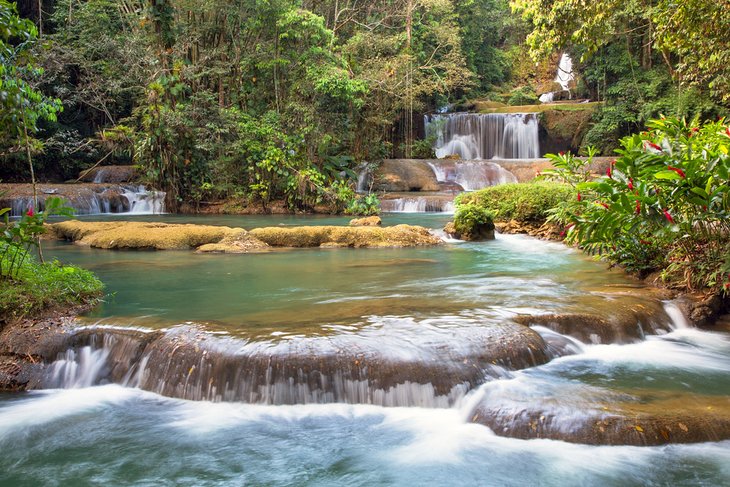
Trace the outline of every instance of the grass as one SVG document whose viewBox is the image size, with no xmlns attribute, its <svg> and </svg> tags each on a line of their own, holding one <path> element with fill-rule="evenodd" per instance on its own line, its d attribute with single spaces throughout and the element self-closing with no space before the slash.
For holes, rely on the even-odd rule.
<svg viewBox="0 0 730 487">
<path fill-rule="evenodd" d="M 68 265 L 63 265 L 57 261 L 41 263 L 29 254 L 12 279 L 4 275 L 0 280 L 0 326 L 22 318 L 38 316 L 49 310 L 64 309 L 93 304 L 102 296 L 104 285 L 94 274 L 87 270 Z M 4 270 L 9 267 L 7 260 L 13 252 L 9 252 L 2 262 Z"/>
</svg>

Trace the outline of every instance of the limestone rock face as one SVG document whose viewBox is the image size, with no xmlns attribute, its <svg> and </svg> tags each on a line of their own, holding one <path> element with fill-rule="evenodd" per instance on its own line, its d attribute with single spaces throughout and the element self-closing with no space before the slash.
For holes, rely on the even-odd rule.
<svg viewBox="0 0 730 487">
<path fill-rule="evenodd" d="M 79 180 L 90 183 L 123 183 L 135 181 L 139 175 L 137 168 L 132 165 L 120 165 L 116 166 L 102 166 L 89 169 L 81 172 L 79 176 Z"/>
<path fill-rule="evenodd" d="M 406 160 L 389 159 L 383 161 L 380 167 L 375 171 L 373 188 L 375 191 L 394 192 L 408 192 L 413 191 L 432 192 L 436 192 L 440 190 L 439 182 L 433 170 L 425 161 L 412 159 Z"/>
</svg>

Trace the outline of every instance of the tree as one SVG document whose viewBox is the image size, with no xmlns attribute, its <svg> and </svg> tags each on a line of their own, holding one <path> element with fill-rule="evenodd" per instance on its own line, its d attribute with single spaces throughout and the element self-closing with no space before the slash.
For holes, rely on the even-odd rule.
<svg viewBox="0 0 730 487">
<path fill-rule="evenodd" d="M 38 208 L 32 157 L 33 145 L 40 147 L 31 140 L 31 136 L 36 132 L 38 121 L 42 119 L 54 121 L 57 113 L 62 107 L 59 100 L 46 97 L 32 86 L 29 80 L 40 75 L 43 71 L 35 65 L 30 49 L 37 36 L 37 31 L 32 22 L 19 18 L 14 4 L 10 4 L 5 0 L 0 0 L 0 108 L 0 134 L 2 145 L 9 151 L 15 150 L 21 143 L 24 147 L 33 185 L 34 197 L 34 207 Z"/>
</svg>

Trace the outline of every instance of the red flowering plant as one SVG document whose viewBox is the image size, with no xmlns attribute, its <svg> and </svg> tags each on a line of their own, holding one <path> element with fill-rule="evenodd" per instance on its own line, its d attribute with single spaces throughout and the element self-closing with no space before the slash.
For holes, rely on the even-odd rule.
<svg viewBox="0 0 730 487">
<path fill-rule="evenodd" d="M 4 216 L 4 223 L 0 223 L 0 279 L 14 278 L 33 248 L 40 248 L 40 237 L 45 231 L 44 224 L 50 216 L 56 215 L 63 216 L 72 216 L 73 210 L 67 206 L 62 198 L 56 197 L 48 197 L 44 203 L 42 212 L 37 208 L 29 207 L 20 218 L 11 220 L 9 216 L 10 208 L 0 209 L 0 216 Z"/>
<path fill-rule="evenodd" d="M 689 288 L 723 288 L 730 265 L 730 191 L 728 180 L 730 169 L 730 135 L 726 119 L 702 124 L 675 118 L 666 118 L 648 123 L 648 131 L 623 138 L 617 157 L 603 177 L 574 184 L 582 198 L 554 211 L 553 220 L 564 225 L 573 224 L 566 233 L 566 240 L 639 274 L 662 270 L 665 278 L 678 285 Z M 585 170 L 581 169 L 574 177 L 576 181 L 584 178 Z"/>
</svg>

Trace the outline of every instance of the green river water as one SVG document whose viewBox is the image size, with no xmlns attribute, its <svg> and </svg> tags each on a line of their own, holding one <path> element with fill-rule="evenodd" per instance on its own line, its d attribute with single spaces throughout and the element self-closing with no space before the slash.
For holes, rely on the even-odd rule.
<svg viewBox="0 0 730 487">
<path fill-rule="evenodd" d="M 628 345 L 574 343 L 577 353 L 522 371 L 504 371 L 500 377 L 473 389 L 449 407 L 383 407 L 361 404 L 313 404 L 286 406 L 181 400 L 114 384 L 67 383 L 66 388 L 0 396 L 0 486 L 64 485 L 400 485 L 570 486 L 693 485 L 730 485 L 730 441 L 655 447 L 591 446 L 548 440 L 520 440 L 500 437 L 484 426 L 469 423 L 467 416 L 476 402 L 488 396 L 508 408 L 547 400 L 568 425 L 585 413 L 584 408 L 619 395 L 710 396 L 727 403 L 730 392 L 730 340 L 727 335 L 686 328 L 668 320 L 665 333 Z M 642 285 L 560 244 L 542 242 L 523 236 L 498 235 L 495 241 L 480 243 L 448 242 L 439 247 L 408 249 L 313 249 L 240 255 L 201 255 L 190 252 L 106 251 L 59 243 L 47 244 L 45 254 L 91 269 L 108 285 L 106 301 L 81 319 L 87 325 L 167 329 L 183 324 L 198 327 L 203 331 L 246 342 L 292 340 L 308 337 L 348 336 L 389 353 L 415 356 L 438 347 L 470 347 L 468 331 L 506 320 L 515 315 L 565 311 L 594 311 L 608 315 L 625 301 L 641 299 Z M 134 219 L 250 227 L 274 225 L 343 224 L 345 217 L 219 217 L 151 216 Z M 437 214 L 385 215 L 383 224 L 410 223 L 439 229 L 450 217 Z"/>
</svg>

